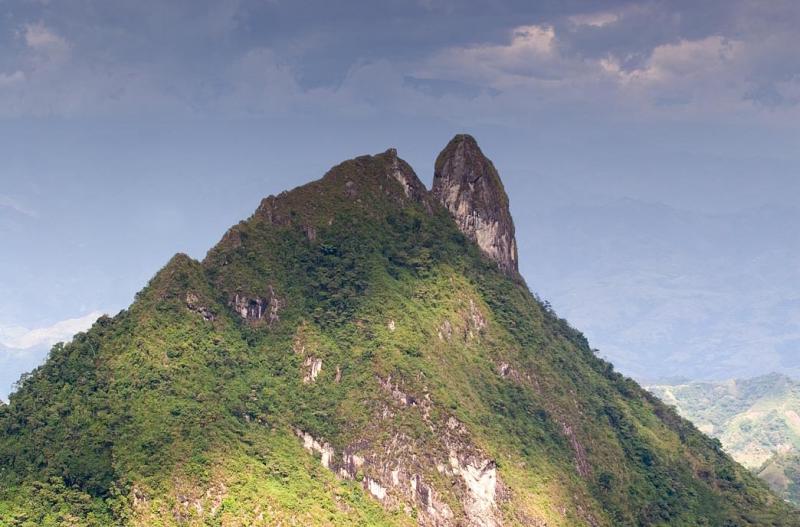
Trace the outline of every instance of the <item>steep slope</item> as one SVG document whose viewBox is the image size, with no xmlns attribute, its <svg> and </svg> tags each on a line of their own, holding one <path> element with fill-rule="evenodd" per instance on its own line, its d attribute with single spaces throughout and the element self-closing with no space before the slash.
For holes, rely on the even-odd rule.
<svg viewBox="0 0 800 527">
<path fill-rule="evenodd" d="M 796 506 L 800 506 L 800 456 L 795 449 L 789 452 L 777 452 L 760 466 L 756 470 L 758 477 L 765 481 L 775 493 Z"/>
<path fill-rule="evenodd" d="M 252 217 L 231 228 L 201 263 L 178 254 L 156 275 L 127 311 L 99 321 L 90 331 L 54 348 L 47 362 L 28 377 L 0 414 L 0 525 L 421 525 L 425 526 L 800 525 L 791 509 L 688 422 L 594 355 L 583 336 L 533 297 L 505 256 L 498 260 L 457 212 L 463 210 L 510 219 L 500 179 L 489 188 L 501 202 L 485 203 L 493 195 L 459 186 L 455 216 L 440 203 L 443 193 L 426 191 L 411 168 L 392 151 L 360 157 L 334 167 L 320 180 L 263 201 Z M 477 145 L 472 138 L 458 136 L 438 159 L 459 159 L 452 147 Z M 513 249 L 513 230 L 504 219 L 498 240 Z M 465 171 L 437 164 L 437 173 L 452 180 Z"/>
<path fill-rule="evenodd" d="M 695 423 L 701 430 L 719 439 L 726 452 L 730 453 L 733 458 L 762 477 L 778 494 L 800 505 L 800 405 L 800 383 L 784 375 L 772 374 L 749 379 L 720 382 L 698 382 L 676 385 L 664 385 L 652 386 L 647 388 L 668 404 L 674 405 L 680 414 Z"/>
</svg>

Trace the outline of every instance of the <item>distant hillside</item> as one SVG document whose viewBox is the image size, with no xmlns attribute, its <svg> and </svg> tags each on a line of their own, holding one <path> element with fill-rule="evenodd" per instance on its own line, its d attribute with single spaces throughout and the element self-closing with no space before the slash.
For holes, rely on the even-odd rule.
<svg viewBox="0 0 800 527">
<path fill-rule="evenodd" d="M 650 386 L 649 390 L 668 404 L 674 405 L 681 415 L 694 422 L 699 429 L 719 439 L 725 449 L 738 461 L 755 472 L 782 496 L 796 503 L 800 503 L 800 382 L 778 373 L 745 380 L 739 380 Z"/>
<path fill-rule="evenodd" d="M 800 207 L 762 207 L 714 215 L 633 199 L 615 199 L 580 188 L 565 188 L 560 179 L 543 181 L 531 178 L 523 192 L 528 198 L 524 206 L 514 202 L 515 219 L 524 227 L 520 238 L 521 270 L 537 293 L 551 301 L 559 313 L 581 329 L 619 370 L 638 379 L 646 379 L 656 370 L 659 376 L 698 378 L 746 378 L 778 371 L 800 376 L 800 342 L 796 333 L 800 299 L 796 284 L 800 284 L 800 236 L 778 226 L 800 224 Z M 759 361 L 750 360 L 757 353 Z"/>
</svg>

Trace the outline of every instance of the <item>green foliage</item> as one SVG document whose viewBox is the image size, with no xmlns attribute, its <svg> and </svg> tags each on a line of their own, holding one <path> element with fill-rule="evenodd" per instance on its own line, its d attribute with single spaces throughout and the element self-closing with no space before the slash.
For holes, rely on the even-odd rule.
<svg viewBox="0 0 800 527">
<path fill-rule="evenodd" d="M 3 500 L 0 504 L 0 527 L 62 527 L 66 525 L 78 527 L 103 527 L 113 524 L 114 520 L 109 512 L 112 497 L 104 501 L 93 497 L 73 487 L 68 487 L 61 478 L 54 477 L 44 481 L 34 481 L 23 485 L 11 492 L 6 492 L 1 495 Z"/>
<path fill-rule="evenodd" d="M 649 387 L 655 394 L 677 407 L 681 414 L 715 436 L 715 446 L 719 451 L 723 448 L 735 459 L 760 476 L 781 496 L 796 504 L 800 503 L 795 490 L 800 482 L 794 469 L 797 464 L 797 454 L 800 449 L 800 419 L 796 418 L 800 405 L 800 384 L 785 376 L 773 374 L 752 379 L 720 382 L 701 382 L 670 386 L 662 385 Z"/>
<path fill-rule="evenodd" d="M 267 525 L 281 522 L 308 525 L 409 525 L 418 511 L 384 510 L 364 491 L 362 481 L 340 481 L 303 450 L 292 429 L 300 429 L 329 442 L 338 452 L 355 441 L 378 442 L 398 432 L 426 447 L 438 441 L 429 422 L 446 423 L 451 416 L 462 422 L 477 447 L 491 456 L 510 491 L 502 509 L 510 526 L 533 516 L 552 525 L 797 525 L 786 507 L 688 422 L 595 356 L 584 336 L 531 295 L 524 283 L 499 273 L 459 231 L 446 211 L 425 201 L 409 201 L 380 156 L 343 163 L 321 180 L 265 203 L 253 217 L 233 228 L 201 264 L 179 254 L 139 294 L 129 310 L 103 320 L 69 344 L 55 346 L 47 362 L 23 380 L 0 417 L 0 527 L 23 525 Z M 391 398 L 378 382 L 389 377 L 414 401 L 430 401 L 428 417 L 417 411 L 400 412 L 382 424 L 375 420 Z M 231 308 L 233 297 L 277 298 L 278 319 L 245 320 Z M 420 468 L 439 496 L 461 515 L 453 482 L 431 466 Z M 322 367 L 315 382 L 303 382 L 308 358 L 320 359 Z"/>
</svg>

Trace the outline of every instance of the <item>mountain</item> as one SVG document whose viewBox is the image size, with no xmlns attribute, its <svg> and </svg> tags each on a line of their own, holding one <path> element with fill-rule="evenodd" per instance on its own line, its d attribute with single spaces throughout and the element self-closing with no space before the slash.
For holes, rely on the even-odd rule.
<svg viewBox="0 0 800 527">
<path fill-rule="evenodd" d="M 777 494 L 796 506 L 800 506 L 800 455 L 795 449 L 790 452 L 777 452 L 757 470 L 758 476 L 768 483 L 771 489 Z"/>
<path fill-rule="evenodd" d="M 612 197 L 544 177 L 526 178 L 527 172 L 518 171 L 515 191 L 529 198 L 523 206 L 514 201 L 515 220 L 526 227 L 518 242 L 522 254 L 535 256 L 519 263 L 523 274 L 532 278 L 531 287 L 554 305 L 560 314 L 579 327 L 619 370 L 646 384 L 660 383 L 663 377 L 702 379 L 747 378 L 777 371 L 800 375 L 800 289 L 800 237 L 782 227 L 800 223 L 800 207 L 773 205 L 711 214 L 637 199 Z"/>
<path fill-rule="evenodd" d="M 516 270 L 516 242 L 506 194 L 496 170 L 471 137 L 462 134 L 451 141 L 436 161 L 433 191 L 428 191 L 395 150 L 345 161 L 317 181 L 263 200 L 253 216 L 231 228 L 201 262 L 179 253 L 150 281 L 127 310 L 98 320 L 90 330 L 52 348 L 47 362 L 27 376 L 0 412 L 0 526 L 55 525 L 96 526 L 249 525 L 596 526 L 783 526 L 800 525 L 794 510 L 687 421 L 593 353 L 584 336 L 532 295 Z"/>
<path fill-rule="evenodd" d="M 749 379 L 720 382 L 698 382 L 673 385 L 656 385 L 648 388 L 667 404 L 674 405 L 679 413 L 696 424 L 700 430 L 718 438 L 727 452 L 736 460 L 759 475 L 780 495 L 796 504 L 800 504 L 800 408 L 800 383 L 784 375 L 773 374 Z"/>
</svg>

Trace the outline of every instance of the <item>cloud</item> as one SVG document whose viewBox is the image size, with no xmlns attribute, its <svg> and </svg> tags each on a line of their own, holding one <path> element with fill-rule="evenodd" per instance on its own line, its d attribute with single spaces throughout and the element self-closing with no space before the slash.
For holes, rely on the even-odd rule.
<svg viewBox="0 0 800 527">
<path fill-rule="evenodd" d="M 551 24 L 527 25 L 509 29 L 506 42 L 479 43 L 462 46 L 452 46 L 434 53 L 416 65 L 410 77 L 469 84 L 496 92 L 494 99 L 497 112 L 532 114 L 560 107 L 580 107 L 597 115 L 632 116 L 642 118 L 695 120 L 705 117 L 730 120 L 739 118 L 793 122 L 800 111 L 800 62 L 786 51 L 797 45 L 797 35 L 785 33 L 765 35 L 755 29 L 703 34 L 698 30 L 685 31 L 691 38 L 675 33 L 635 45 L 623 45 L 613 39 L 624 39 L 626 31 L 645 31 L 640 20 L 633 24 L 628 18 L 639 19 L 644 7 L 616 12 L 591 13 L 569 16 L 567 25 L 556 20 Z M 783 113 L 760 111 L 782 105 Z M 582 35 L 588 32 L 595 36 L 587 41 Z"/>
<path fill-rule="evenodd" d="M 19 37 L 23 40 L 29 52 L 26 61 L 29 69 L 36 70 L 56 68 L 70 60 L 71 46 L 67 39 L 58 34 L 52 29 L 41 22 L 25 24 L 18 32 Z"/>
<path fill-rule="evenodd" d="M 295 73 L 288 64 L 282 62 L 272 49 L 260 47 L 248 51 L 231 65 L 227 73 L 220 98 L 216 105 L 222 111 L 235 113 L 241 111 L 252 114 L 277 113 L 290 112 L 303 95 L 303 91 L 298 84 Z"/>
<path fill-rule="evenodd" d="M 720 36 L 711 36 L 701 40 L 693 41 L 684 40 L 674 44 L 665 44 L 655 48 L 643 67 L 629 70 L 624 69 L 619 60 L 612 56 L 599 61 L 604 70 L 615 75 L 622 84 L 643 83 L 662 83 L 679 82 L 685 84 L 687 80 L 695 80 L 699 76 L 704 77 L 721 73 L 741 55 L 743 43 L 726 39 Z"/>
<path fill-rule="evenodd" d="M 599 60 L 600 67 L 616 84 L 617 95 L 645 111 L 662 111 L 678 116 L 693 113 L 706 116 L 715 113 L 723 115 L 753 114 L 756 109 L 745 95 L 751 89 L 748 80 L 740 73 L 747 70 L 747 43 L 715 35 L 698 40 L 682 40 L 678 42 L 657 46 L 639 67 L 627 68 L 619 57 L 609 56 Z"/>
<path fill-rule="evenodd" d="M 40 22 L 36 23 L 26 24 L 22 31 L 22 35 L 28 47 L 36 50 L 52 52 L 63 52 L 69 48 L 67 41 Z"/>
<path fill-rule="evenodd" d="M 31 329 L 18 326 L 12 326 L 0 327 L 0 345 L 9 349 L 12 353 L 47 346 L 51 346 L 57 342 L 68 341 L 77 333 L 88 329 L 103 313 L 99 311 L 93 311 L 81 317 L 63 320 L 46 327 Z"/>
<path fill-rule="evenodd" d="M 25 81 L 25 75 L 22 71 L 18 70 L 11 73 L 4 73 L 0 72 L 0 88 L 7 86 L 11 86 L 18 83 Z"/>
<path fill-rule="evenodd" d="M 6 195 L 0 194 L 0 209 L 8 209 L 16 213 L 32 218 L 37 218 L 38 214 L 36 211 L 29 208 L 23 204 L 18 200 Z"/>
<path fill-rule="evenodd" d="M 541 25 L 519 26 L 509 31 L 509 42 L 501 44 L 478 44 L 461 47 L 450 47 L 434 54 L 423 63 L 415 72 L 415 77 L 424 78 L 438 78 L 468 82 L 477 82 L 498 89 L 506 88 L 532 79 L 543 78 L 552 78 L 560 73 L 560 59 L 557 54 L 555 29 L 551 26 Z"/>
<path fill-rule="evenodd" d="M 448 119 L 484 115 L 505 123 L 556 107 L 576 106 L 600 114 L 694 118 L 704 115 L 743 115 L 792 121 L 794 112 L 762 112 L 777 106 L 792 109 L 800 104 L 800 61 L 793 52 L 799 41 L 794 28 L 800 16 L 800 8 L 786 2 L 758 8 L 749 0 L 701 3 L 599 1 L 591 6 L 575 1 L 543 6 L 509 1 L 496 3 L 432 1 L 392 5 L 356 2 L 338 10 L 321 3 L 315 8 L 300 8 L 290 3 L 234 0 L 213 3 L 213 15 L 202 15 L 187 2 L 161 4 L 144 2 L 122 9 L 88 1 L 84 10 L 68 11 L 54 3 L 21 11 L 11 32 L 16 35 L 0 63 L 0 116 L 43 115 L 279 115 L 294 111 L 335 115 L 397 110 L 425 114 L 432 108 Z M 353 85 L 353 80 L 378 71 L 376 65 L 402 84 L 382 92 L 368 92 Z M 401 95 L 410 98 L 404 105 L 393 98 Z"/>
<path fill-rule="evenodd" d="M 578 26 L 583 26 L 602 27 L 620 20 L 620 15 L 616 13 L 606 12 L 599 12 L 597 13 L 585 13 L 569 16 L 567 20 Z"/>
</svg>

